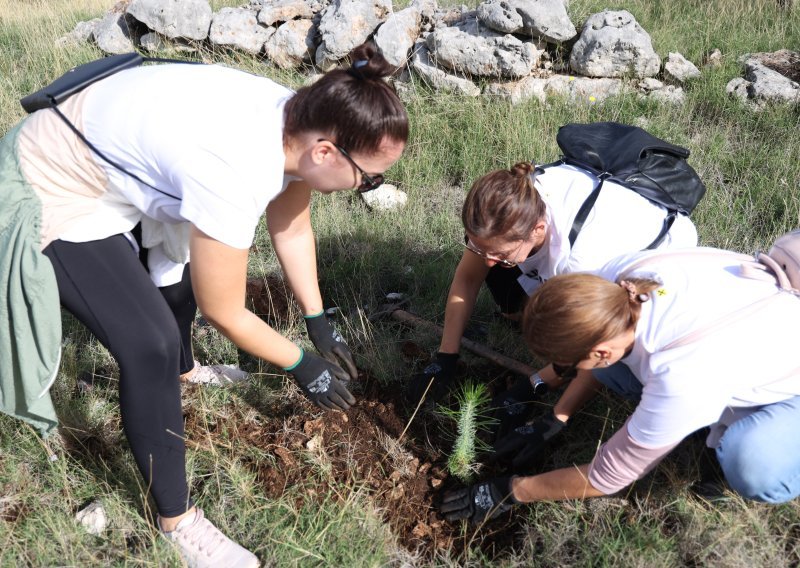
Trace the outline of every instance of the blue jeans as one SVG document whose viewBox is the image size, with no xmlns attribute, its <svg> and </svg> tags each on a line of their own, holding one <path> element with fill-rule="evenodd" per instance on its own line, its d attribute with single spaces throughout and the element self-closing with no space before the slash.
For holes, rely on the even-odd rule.
<svg viewBox="0 0 800 568">
<path fill-rule="evenodd" d="M 745 498 L 768 503 L 784 503 L 800 495 L 800 406 L 800 395 L 788 400 L 759 407 L 751 414 L 732 423 L 722 436 L 716 448 L 716 455 L 726 479 L 731 488 Z M 620 362 L 607 368 L 592 370 L 593 376 L 605 386 L 628 399 L 636 401 L 641 397 L 642 386 L 627 366 Z"/>
</svg>

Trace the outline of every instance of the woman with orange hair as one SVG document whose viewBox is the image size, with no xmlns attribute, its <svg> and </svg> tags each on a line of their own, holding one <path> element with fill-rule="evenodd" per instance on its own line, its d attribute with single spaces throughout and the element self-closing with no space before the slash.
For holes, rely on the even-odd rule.
<svg viewBox="0 0 800 568">
<path fill-rule="evenodd" d="M 468 518 L 477 521 L 494 516 L 514 503 L 592 497 L 616 493 L 647 473 L 688 435 L 708 426 L 707 446 L 713 448 L 729 487 L 745 498 L 771 503 L 787 502 L 800 494 L 800 368 L 796 359 L 797 334 L 791 331 L 800 319 L 800 299 L 797 291 L 778 288 L 772 278 L 753 278 L 742 271 L 742 255 L 709 249 L 687 251 L 638 253 L 611 261 L 598 275 L 573 274 L 556 277 L 541 286 L 525 308 L 523 334 L 534 355 L 577 369 L 577 374 L 553 409 L 556 417 L 565 422 L 603 385 L 638 402 L 633 414 L 611 438 L 601 445 L 590 463 L 530 476 L 496 478 L 447 494 L 441 509 L 449 519 Z M 542 437 L 521 427 L 513 435 L 517 437 L 516 454 L 542 449 Z"/>
</svg>

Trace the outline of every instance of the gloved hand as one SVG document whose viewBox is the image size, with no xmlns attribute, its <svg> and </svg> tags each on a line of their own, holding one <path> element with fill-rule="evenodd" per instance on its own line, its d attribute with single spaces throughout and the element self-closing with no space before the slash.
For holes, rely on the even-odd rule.
<svg viewBox="0 0 800 568">
<path fill-rule="evenodd" d="M 347 367 L 349 378 L 343 379 L 346 385 L 350 378 L 356 379 L 358 373 L 350 350 L 342 337 L 329 321 L 324 311 L 316 316 L 304 316 L 309 337 L 316 348 L 327 360 L 337 365 L 343 364 Z"/>
<path fill-rule="evenodd" d="M 511 490 L 511 476 L 494 478 L 460 489 L 445 493 L 440 509 L 446 520 L 451 522 L 461 519 L 467 519 L 474 525 L 496 517 L 520 502 L 513 497 Z"/>
<path fill-rule="evenodd" d="M 493 417 L 497 422 L 495 439 L 498 440 L 508 435 L 511 431 L 525 423 L 532 407 L 531 402 L 535 400 L 541 395 L 547 392 L 548 387 L 536 373 L 532 377 L 520 379 L 510 388 L 496 395 L 492 401 Z"/>
<path fill-rule="evenodd" d="M 290 372 L 308 399 L 319 407 L 329 410 L 335 409 L 347 410 L 356 400 L 346 388 L 343 382 L 349 378 L 346 372 L 338 365 L 313 354 L 303 352 L 300 361 L 293 366 L 284 370 Z"/>
<path fill-rule="evenodd" d="M 512 470 L 516 472 L 524 471 L 530 467 L 543 449 L 557 434 L 563 430 L 567 424 L 550 414 L 536 422 L 518 427 L 496 442 L 490 455 L 488 461 L 493 462 L 505 461 L 510 458 Z"/>
<path fill-rule="evenodd" d="M 406 389 L 407 402 L 411 405 L 416 406 L 430 384 L 426 397 L 426 402 L 434 403 L 445 397 L 453 384 L 457 367 L 458 353 L 447 353 L 437 352 L 431 362 L 426 366 L 422 372 L 413 375 Z"/>
</svg>

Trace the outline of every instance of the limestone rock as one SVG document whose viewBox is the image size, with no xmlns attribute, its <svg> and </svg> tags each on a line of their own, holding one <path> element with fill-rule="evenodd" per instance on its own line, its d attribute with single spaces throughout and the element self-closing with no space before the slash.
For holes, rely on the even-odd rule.
<svg viewBox="0 0 800 568">
<path fill-rule="evenodd" d="M 653 49 L 649 34 L 638 24 L 632 14 L 624 10 L 600 12 L 589 17 L 578 40 L 573 47 L 570 57 L 570 67 L 578 74 L 594 77 L 622 77 L 626 76 L 645 77 L 657 75 L 660 68 L 660 59 Z"/>
<path fill-rule="evenodd" d="M 322 42 L 316 52 L 316 62 L 324 68 L 328 68 L 330 64 L 343 58 L 355 47 L 363 43 L 375 30 L 379 25 L 387 19 L 392 10 L 391 0 L 336 0 L 323 10 L 319 26 Z"/>
<path fill-rule="evenodd" d="M 94 36 L 94 28 L 103 20 L 100 18 L 95 18 L 91 20 L 78 22 L 71 32 L 56 40 L 55 45 L 58 47 L 67 47 L 74 46 L 91 41 Z"/>
<path fill-rule="evenodd" d="M 576 102 L 581 102 L 591 104 L 602 102 L 612 96 L 620 95 L 628 90 L 621 79 L 577 77 L 568 75 L 554 75 L 545 78 L 527 77 L 517 82 L 491 83 L 485 88 L 484 95 L 493 96 L 509 100 L 513 105 L 534 98 L 544 103 L 548 97 L 564 97 Z"/>
<path fill-rule="evenodd" d="M 421 25 L 421 12 L 417 7 L 411 6 L 399 12 L 391 14 L 379 28 L 374 38 L 375 43 L 381 53 L 389 63 L 396 67 L 404 66 L 407 62 L 409 53 L 420 33 Z"/>
<path fill-rule="evenodd" d="M 215 45 L 233 47 L 254 54 L 260 54 L 265 43 L 275 32 L 275 28 L 266 27 L 259 24 L 254 11 L 242 8 L 223 8 L 213 16 L 210 27 L 209 36 L 210 42 Z"/>
<path fill-rule="evenodd" d="M 541 102 L 546 102 L 546 94 L 547 78 L 531 77 L 527 77 L 518 81 L 510 82 L 497 82 L 488 84 L 484 89 L 483 95 L 507 100 L 512 104 L 517 104 L 534 98 Z"/>
<path fill-rule="evenodd" d="M 285 69 L 301 66 L 305 63 L 311 63 L 316 47 L 314 41 L 316 34 L 316 29 L 312 20 L 306 19 L 299 19 L 285 22 L 281 25 L 265 44 L 265 51 L 268 57 L 278 66 Z"/>
<path fill-rule="evenodd" d="M 258 16 L 258 21 L 267 26 L 271 26 L 279 22 L 287 22 L 296 19 L 310 19 L 323 7 L 317 2 L 313 3 L 305 0 L 266 0 L 259 3 L 260 9 Z"/>
<path fill-rule="evenodd" d="M 203 40 L 208 36 L 212 15 L 212 10 L 207 0 L 131 0 L 126 12 L 152 30 L 170 39 L 181 38 L 196 40 Z"/>
<path fill-rule="evenodd" d="M 685 59 L 680 53 L 670 52 L 664 66 L 664 75 L 667 80 L 674 83 L 682 84 L 693 79 L 699 78 L 701 74 L 698 68 L 691 62 Z"/>
<path fill-rule="evenodd" d="M 435 66 L 431 59 L 425 40 L 418 40 L 415 44 L 413 50 L 412 63 L 412 67 L 418 75 L 435 89 L 447 92 L 451 92 L 471 96 L 478 96 L 480 93 L 480 88 L 468 79 L 450 74 Z"/>
<path fill-rule="evenodd" d="M 99 21 L 94 28 L 93 33 L 94 41 L 102 51 L 108 54 L 119 54 L 134 51 L 134 34 L 126 14 L 114 12 L 111 12 Z"/>
<path fill-rule="evenodd" d="M 91 535 L 101 535 L 106 529 L 108 522 L 107 515 L 101 502 L 97 501 L 92 501 L 87 507 L 76 513 L 75 518 Z"/>
<path fill-rule="evenodd" d="M 502 33 L 512 33 L 526 35 L 553 43 L 559 43 L 568 41 L 575 37 L 577 32 L 567 13 L 565 4 L 563 0 L 488 0 L 478 6 L 478 18 L 488 27 Z"/>
<path fill-rule="evenodd" d="M 390 184 L 383 184 L 374 190 L 360 194 L 362 199 L 369 208 L 374 210 L 391 211 L 402 208 L 407 203 L 407 194 Z"/>
<path fill-rule="evenodd" d="M 469 18 L 456 25 L 437 29 L 426 38 L 427 45 L 437 63 L 451 70 L 472 76 L 519 78 L 529 75 L 544 51 L 530 42 L 524 42 L 511 34 L 501 34 L 487 29 L 480 25 L 476 18 Z"/>
</svg>

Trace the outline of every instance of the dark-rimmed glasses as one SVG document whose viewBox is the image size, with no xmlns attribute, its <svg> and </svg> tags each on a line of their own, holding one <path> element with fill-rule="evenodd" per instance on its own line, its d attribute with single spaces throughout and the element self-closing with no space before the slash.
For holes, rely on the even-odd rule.
<svg viewBox="0 0 800 568">
<path fill-rule="evenodd" d="M 484 259 L 495 262 L 500 265 L 507 268 L 512 268 L 520 264 L 516 261 L 511 261 L 506 259 L 502 259 L 484 252 L 479 249 L 467 238 L 463 244 L 464 247 L 471 252 Z M 508 256 L 516 256 L 525 242 L 524 240 L 520 242 L 520 245 Z"/>
<path fill-rule="evenodd" d="M 333 145 L 356 169 L 361 174 L 362 183 L 354 189 L 359 193 L 365 193 L 374 190 L 384 183 L 384 174 L 378 174 L 371 176 L 357 164 L 349 154 L 343 147 L 332 141 L 327 139 L 317 139 L 318 142 L 326 141 Z"/>
</svg>

